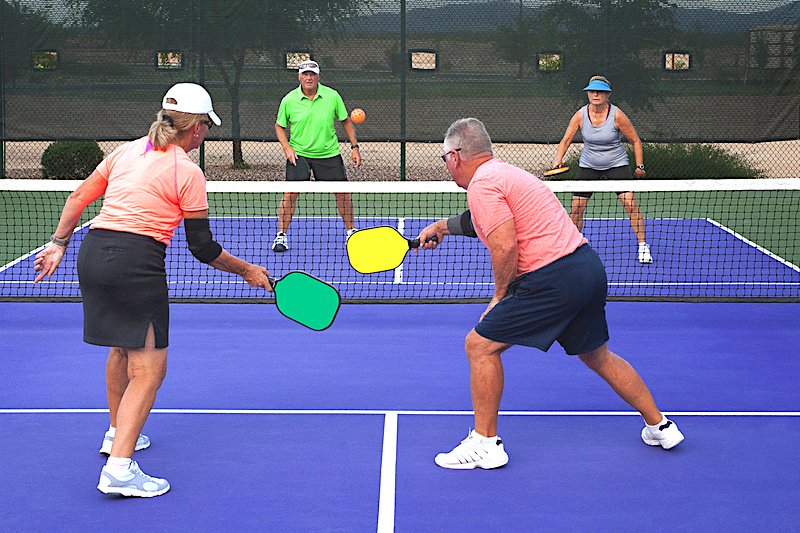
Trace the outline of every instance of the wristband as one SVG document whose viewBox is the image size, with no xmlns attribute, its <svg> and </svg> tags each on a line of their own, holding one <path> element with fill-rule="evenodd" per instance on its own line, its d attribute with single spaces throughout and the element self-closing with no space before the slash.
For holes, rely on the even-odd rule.
<svg viewBox="0 0 800 533">
<path fill-rule="evenodd" d="M 638 164 L 640 165 L 636 165 L 636 168 L 643 170 L 645 170 L 645 165 L 643 164 Z"/>
<path fill-rule="evenodd" d="M 51 242 L 56 245 L 65 248 L 69 245 L 70 239 L 68 238 L 58 238 L 55 233 L 51 236 Z"/>
<path fill-rule="evenodd" d="M 351 150 L 358 149 L 359 149 L 359 145 L 357 144 L 353 144 L 355 145 L 351 145 Z"/>
</svg>

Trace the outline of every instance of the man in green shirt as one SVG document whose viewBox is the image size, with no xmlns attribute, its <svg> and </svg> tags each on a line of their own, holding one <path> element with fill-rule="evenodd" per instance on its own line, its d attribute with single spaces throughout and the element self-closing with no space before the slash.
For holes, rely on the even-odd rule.
<svg viewBox="0 0 800 533">
<path fill-rule="evenodd" d="M 337 91 L 319 83 L 320 73 L 319 65 L 314 61 L 303 61 L 298 68 L 299 87 L 290 92 L 282 99 L 276 118 L 275 131 L 286 157 L 286 181 L 309 181 L 311 172 L 317 181 L 346 181 L 346 175 L 335 129 L 335 120 L 340 121 L 350 141 L 352 161 L 356 167 L 362 164 L 354 124 L 350 119 L 342 98 Z M 282 252 L 288 250 L 288 242 L 286 234 L 294 213 L 299 193 L 284 193 L 279 209 L 278 232 L 272 247 L 273 251 Z M 337 206 L 349 236 L 354 230 L 353 209 L 350 193 L 335 193 Z M 291 137 L 287 137 L 287 126 Z"/>
</svg>

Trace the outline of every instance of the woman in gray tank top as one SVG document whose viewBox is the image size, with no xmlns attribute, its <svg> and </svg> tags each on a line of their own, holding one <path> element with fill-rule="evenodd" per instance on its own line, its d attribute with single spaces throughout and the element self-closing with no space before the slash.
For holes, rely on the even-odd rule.
<svg viewBox="0 0 800 533">
<path fill-rule="evenodd" d="M 628 117 L 618 108 L 610 103 L 611 86 L 607 79 L 601 76 L 593 76 L 585 89 L 589 103 L 574 114 L 559 145 L 553 168 L 562 167 L 564 155 L 580 129 L 584 144 L 575 178 L 579 180 L 597 180 L 603 178 L 615 180 L 625 180 L 631 177 L 627 153 L 621 143 L 621 134 L 633 145 L 636 166 L 634 173 L 636 178 L 645 178 L 642 143 Z M 618 192 L 618 198 L 627 213 L 638 242 L 638 259 L 640 263 L 647 264 L 653 261 L 649 245 L 646 240 L 644 220 L 633 192 Z M 585 210 L 592 192 L 575 192 L 572 197 L 570 217 L 582 232 Z"/>
</svg>

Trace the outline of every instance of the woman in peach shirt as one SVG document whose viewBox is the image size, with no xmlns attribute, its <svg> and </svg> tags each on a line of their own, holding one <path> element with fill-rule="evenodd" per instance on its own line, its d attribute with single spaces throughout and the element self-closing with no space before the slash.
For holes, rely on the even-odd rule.
<svg viewBox="0 0 800 533">
<path fill-rule="evenodd" d="M 210 230 L 205 176 L 186 154 L 200 146 L 212 125 L 222 123 L 213 110 L 210 96 L 203 87 L 189 82 L 172 86 L 163 99 L 162 108 L 146 136 L 121 146 L 100 163 L 97 168 L 68 198 L 50 245 L 36 256 L 34 267 L 38 273 L 35 283 L 52 274 L 60 263 L 82 213 L 89 204 L 104 195 L 101 211 L 93 221 L 79 251 L 78 271 L 84 311 L 84 342 L 111 347 L 106 368 L 106 382 L 111 423 L 99 452 L 110 456 L 101 473 L 97 489 L 107 494 L 148 497 L 164 494 L 171 488 L 167 480 L 146 475 L 132 459 L 133 451 L 148 448 L 151 440 L 140 433 L 166 373 L 169 319 L 168 297 L 164 259 L 174 231 L 183 219 L 190 251 L 197 259 L 217 269 L 240 275 L 249 285 L 271 289 L 266 269 L 233 256 L 214 241 Z"/>
</svg>

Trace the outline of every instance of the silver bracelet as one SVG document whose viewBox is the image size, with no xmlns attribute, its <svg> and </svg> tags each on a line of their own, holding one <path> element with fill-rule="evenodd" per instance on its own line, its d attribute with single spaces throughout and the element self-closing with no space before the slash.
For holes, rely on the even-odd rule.
<svg viewBox="0 0 800 533">
<path fill-rule="evenodd" d="M 69 244 L 71 239 L 67 238 L 58 238 L 55 233 L 51 236 L 51 242 L 56 245 L 62 247 L 66 248 Z"/>
</svg>

